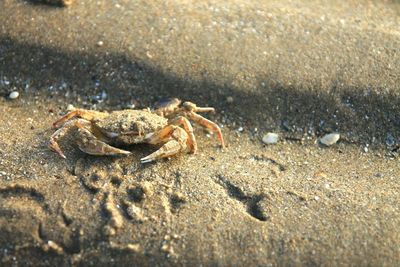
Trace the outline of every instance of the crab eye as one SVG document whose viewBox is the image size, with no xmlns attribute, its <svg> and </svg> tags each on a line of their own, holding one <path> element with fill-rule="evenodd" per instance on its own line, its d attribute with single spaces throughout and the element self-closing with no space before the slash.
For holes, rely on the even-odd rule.
<svg viewBox="0 0 400 267">
<path fill-rule="evenodd" d="M 181 101 L 179 99 L 175 98 L 166 98 L 159 100 L 155 105 L 155 109 L 162 109 L 171 106 L 177 106 L 179 105 Z"/>
</svg>

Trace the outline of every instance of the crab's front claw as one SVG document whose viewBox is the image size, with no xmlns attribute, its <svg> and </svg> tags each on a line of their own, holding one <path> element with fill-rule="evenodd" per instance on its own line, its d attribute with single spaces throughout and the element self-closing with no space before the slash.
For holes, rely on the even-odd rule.
<svg viewBox="0 0 400 267">
<path fill-rule="evenodd" d="M 160 149 L 145 157 L 141 158 L 141 163 L 147 163 L 163 158 L 172 156 L 186 149 L 186 145 L 182 144 L 175 140 L 170 140 L 161 147 Z"/>
<path fill-rule="evenodd" d="M 141 163 L 146 163 L 154 161 L 163 158 L 172 156 L 181 152 L 187 150 L 188 139 L 189 137 L 185 130 L 177 126 L 173 125 L 168 125 L 152 135 L 148 138 L 147 142 L 151 144 L 156 144 L 165 143 L 158 150 L 147 156 L 141 159 Z"/>
<path fill-rule="evenodd" d="M 84 128 L 80 128 L 79 130 L 78 128 L 78 137 L 80 137 L 76 140 L 78 145 L 79 149 L 84 152 L 91 155 L 98 155 L 102 156 L 111 155 L 129 155 L 132 153 L 129 151 L 123 150 L 112 146 L 104 142 L 99 139 L 92 133 L 88 130 Z"/>
</svg>

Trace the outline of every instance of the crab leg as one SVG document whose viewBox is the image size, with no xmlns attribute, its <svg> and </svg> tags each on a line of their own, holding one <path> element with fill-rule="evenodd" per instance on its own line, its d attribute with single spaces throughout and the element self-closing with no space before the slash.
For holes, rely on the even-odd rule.
<svg viewBox="0 0 400 267">
<path fill-rule="evenodd" d="M 104 117 L 108 114 L 101 112 L 94 111 L 90 111 L 79 109 L 78 109 L 68 113 L 53 123 L 53 127 L 55 128 L 59 128 L 60 127 L 66 122 L 72 119 L 73 118 L 77 117 L 90 121 L 94 119 L 94 117 Z"/>
<path fill-rule="evenodd" d="M 190 119 L 208 129 L 216 133 L 217 133 L 217 137 L 220 142 L 222 147 L 225 147 L 223 136 L 220 128 L 217 124 L 205 118 L 200 115 L 193 112 L 189 112 L 188 115 Z"/>
<path fill-rule="evenodd" d="M 141 163 L 147 163 L 161 158 L 168 157 L 172 156 L 182 151 L 186 150 L 187 146 L 187 142 L 188 136 L 185 130 L 177 126 L 172 125 L 168 125 L 148 138 L 147 141 L 151 144 L 156 144 L 161 143 L 167 141 L 163 146 L 156 151 L 149 155 L 141 159 Z"/>
<path fill-rule="evenodd" d="M 49 148 L 58 153 L 61 157 L 65 159 L 66 157 L 59 146 L 57 141 L 67 133 L 70 128 L 75 127 L 80 127 L 89 126 L 91 125 L 89 121 L 82 119 L 76 119 L 78 120 L 69 121 L 64 124 L 63 127 L 60 128 L 51 135 L 49 143 Z"/>
<path fill-rule="evenodd" d="M 215 109 L 212 107 L 198 107 L 196 106 L 194 110 L 194 112 L 215 112 Z"/>
<path fill-rule="evenodd" d="M 182 116 L 179 116 L 171 121 L 170 123 L 178 126 L 182 125 L 184 129 L 188 135 L 188 137 L 187 142 L 190 148 L 190 152 L 194 154 L 197 150 L 197 143 L 193 132 L 193 128 L 189 120 Z"/>
</svg>

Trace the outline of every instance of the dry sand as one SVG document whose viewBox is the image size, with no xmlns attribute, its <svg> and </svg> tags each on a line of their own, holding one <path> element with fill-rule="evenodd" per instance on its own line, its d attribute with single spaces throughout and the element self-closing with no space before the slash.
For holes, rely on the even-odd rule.
<svg viewBox="0 0 400 267">
<path fill-rule="evenodd" d="M 1 265 L 10 266 L 91 266 L 395 266 L 400 262 L 399 159 L 400 117 L 400 4 L 395 1 L 267 1 L 157 1 L 77 1 L 67 8 L 44 5 L 34 1 L 4 0 L 0 4 L 0 243 Z M 176 97 L 216 108 L 217 112 L 207 116 L 222 126 L 228 148 L 220 149 L 214 136 L 195 126 L 200 151 L 195 155 L 184 154 L 151 164 L 141 165 L 139 159 L 156 149 L 147 145 L 129 146 L 133 154 L 127 157 L 98 157 L 86 155 L 77 149 L 72 134 L 60 142 L 67 155 L 66 161 L 47 149 L 52 122 L 65 113 L 68 105 L 86 109 L 113 110 L 129 107 L 144 108 L 164 97 Z M 337 144 L 326 148 L 316 142 L 319 136 L 338 131 L 342 136 Z M 279 144 L 266 146 L 260 141 L 266 132 L 275 132 L 280 134 Z M 21 93 L 16 100 L 7 98 L 12 90 Z"/>
</svg>

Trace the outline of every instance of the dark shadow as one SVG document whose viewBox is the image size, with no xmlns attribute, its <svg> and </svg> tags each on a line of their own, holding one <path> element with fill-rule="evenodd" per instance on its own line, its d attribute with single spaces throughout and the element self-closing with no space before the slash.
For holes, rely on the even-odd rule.
<svg viewBox="0 0 400 267">
<path fill-rule="evenodd" d="M 60 0 L 24 0 L 22 1 L 33 5 L 43 5 L 51 7 L 60 8 L 65 7 L 64 1 Z"/>
<path fill-rule="evenodd" d="M 163 97 L 175 97 L 196 102 L 200 105 L 215 106 L 217 111 L 217 120 L 228 126 L 234 123 L 248 130 L 258 128 L 260 133 L 267 130 L 291 132 L 301 134 L 305 131 L 310 131 L 318 135 L 333 131 L 339 131 L 349 140 L 360 144 L 371 143 L 374 138 L 375 144 L 385 145 L 388 134 L 394 136 L 397 144 L 400 130 L 400 99 L 398 95 L 380 94 L 381 88 L 337 88 L 333 84 L 330 95 L 315 88 L 299 88 L 284 86 L 272 77 L 258 77 L 258 82 L 265 85 L 251 92 L 225 84 L 219 84 L 208 79 L 205 73 L 202 79 L 178 76 L 174 73 L 161 71 L 157 66 L 132 56 L 114 53 L 104 54 L 84 52 L 69 53 L 53 48 L 20 42 L 3 36 L 0 40 L 0 78 L 7 77 L 11 82 L 7 85 L 0 85 L 0 94 L 6 96 L 13 86 L 20 88 L 28 88 L 25 93 L 29 95 L 45 95 L 49 97 L 63 98 L 66 94 L 69 101 L 80 98 L 89 103 L 98 102 L 98 95 L 105 89 L 108 97 L 105 108 L 117 109 L 132 101 L 136 101 L 141 106 L 148 106 Z M 226 100 L 228 96 L 233 97 L 234 102 L 229 104 Z M 359 92 L 369 92 L 363 95 Z"/>
<path fill-rule="evenodd" d="M 241 188 L 235 185 L 222 175 L 218 175 L 216 178 L 217 183 L 224 187 L 230 197 L 237 200 L 241 202 L 247 206 L 247 212 L 254 218 L 260 221 L 266 221 L 270 218 L 263 211 L 259 205 L 259 202 L 263 200 L 265 196 L 261 194 L 246 195 Z"/>
</svg>

